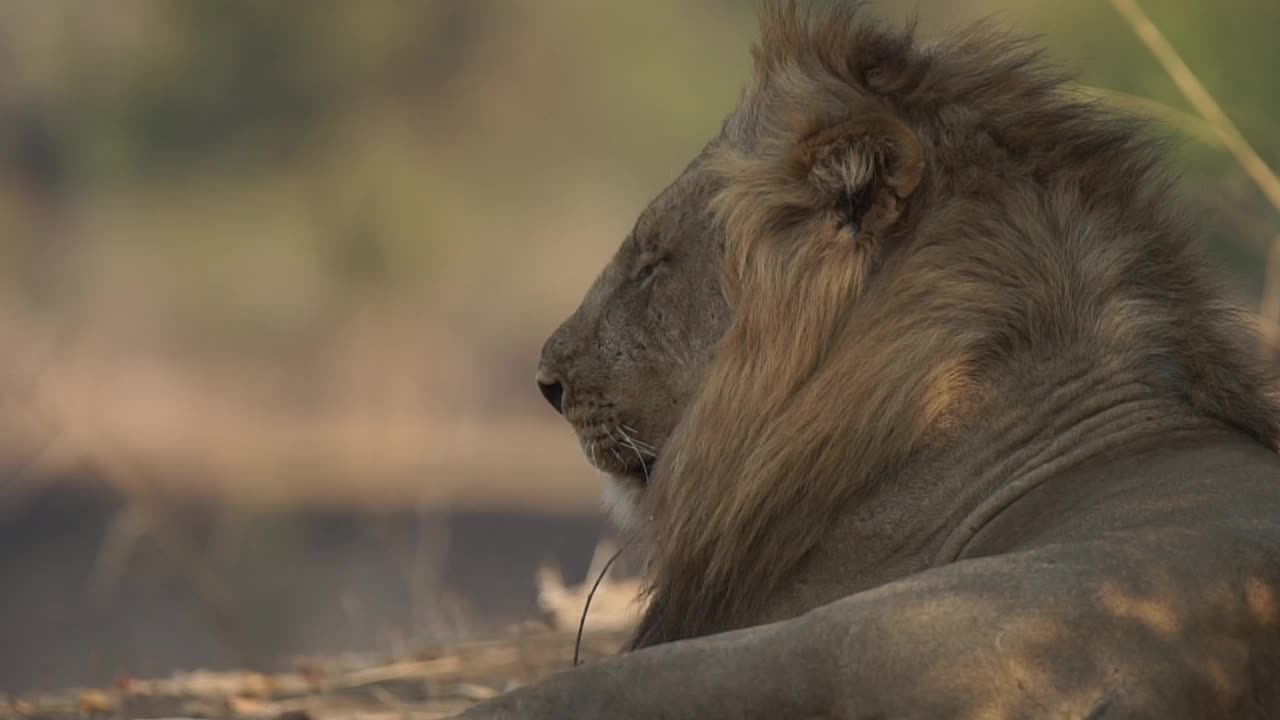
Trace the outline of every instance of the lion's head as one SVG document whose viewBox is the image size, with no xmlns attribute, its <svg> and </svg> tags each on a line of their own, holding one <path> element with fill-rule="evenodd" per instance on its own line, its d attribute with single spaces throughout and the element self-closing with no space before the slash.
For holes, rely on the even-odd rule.
<svg viewBox="0 0 1280 720">
<path fill-rule="evenodd" d="M 721 249 L 708 207 L 716 186 L 700 158 L 646 209 L 607 267 L 594 283 L 580 307 L 545 343 L 537 382 L 544 396 L 572 425 L 589 460 L 607 475 L 607 493 L 618 523 L 628 526 L 662 449 L 701 380 L 713 348 L 730 320 L 720 281 Z"/>
<path fill-rule="evenodd" d="M 1272 445 L 1279 432 L 1235 310 L 1225 306 L 1190 248 L 1192 237 L 1141 126 L 1073 96 L 1022 42 L 979 28 L 927 48 L 916 42 L 912 29 L 890 30 L 841 5 L 811 11 L 779 1 L 765 7 L 754 80 L 716 139 L 647 210 L 577 311 L 547 343 L 538 375 L 542 392 L 572 422 L 587 453 L 646 518 L 639 526 L 650 540 L 650 607 L 637 642 L 641 645 L 731 628 L 758 618 L 759 605 L 830 529 L 833 518 L 869 486 L 890 481 L 914 453 L 951 441 L 996 403 L 1014 402 L 1005 379 L 1034 373 L 1036 363 L 1066 356 L 1135 376 Z"/>
</svg>

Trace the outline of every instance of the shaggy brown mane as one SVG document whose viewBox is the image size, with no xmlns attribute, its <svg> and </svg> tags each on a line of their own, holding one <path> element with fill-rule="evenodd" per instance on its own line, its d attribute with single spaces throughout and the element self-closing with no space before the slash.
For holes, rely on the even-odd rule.
<svg viewBox="0 0 1280 720">
<path fill-rule="evenodd" d="M 664 450 L 647 496 L 651 547 L 648 611 L 634 642 L 639 647 L 743 625 L 830 529 L 837 513 L 925 449 L 951 440 L 987 402 L 1015 402 L 999 392 L 1002 373 L 1010 364 L 1071 351 L 1101 366 L 1145 373 L 1206 415 L 1228 421 L 1274 448 L 1278 425 L 1237 312 L 1216 302 L 1217 292 L 1190 252 L 1195 230 L 1172 210 L 1171 183 L 1158 167 L 1159 150 L 1138 124 L 1071 96 L 1062 78 L 1021 42 L 980 25 L 941 45 L 920 47 L 912 29 L 889 30 L 847 6 L 808 10 L 792 2 L 772 2 L 763 13 L 754 82 L 709 155 L 708 165 L 724 184 L 713 206 L 726 235 L 724 286 L 735 316 L 699 391 Z M 874 185 L 866 223 L 851 225 L 843 209 L 856 199 L 833 189 Z"/>
</svg>

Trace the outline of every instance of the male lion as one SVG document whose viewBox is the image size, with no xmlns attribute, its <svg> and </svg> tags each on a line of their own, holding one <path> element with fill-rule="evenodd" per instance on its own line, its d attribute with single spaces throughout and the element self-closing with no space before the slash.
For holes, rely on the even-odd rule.
<svg viewBox="0 0 1280 720">
<path fill-rule="evenodd" d="M 647 211 L 573 316 L 547 342 L 538 376 L 543 392 L 570 422 L 649 549 L 648 605 L 630 652 L 495 699 L 466 713 L 467 718 L 771 718 L 1280 717 L 1280 415 L 1241 314 L 1227 305 L 1191 246 L 1196 238 L 1141 126 L 1074 97 L 1022 42 L 980 28 L 929 47 L 840 6 L 804 11 L 784 1 L 765 8 L 754 80 L 721 132 Z"/>
</svg>

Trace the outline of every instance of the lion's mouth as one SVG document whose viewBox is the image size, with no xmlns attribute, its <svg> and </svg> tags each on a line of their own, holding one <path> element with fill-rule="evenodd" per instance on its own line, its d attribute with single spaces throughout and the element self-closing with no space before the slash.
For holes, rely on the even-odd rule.
<svg viewBox="0 0 1280 720">
<path fill-rule="evenodd" d="M 609 473 L 615 478 L 644 486 L 648 485 L 650 478 L 650 472 L 647 466 L 637 466 L 635 467 L 629 467 L 619 472 L 615 472 Z"/>
<path fill-rule="evenodd" d="M 610 426 L 603 425 L 593 427 L 585 431 L 579 429 L 578 436 L 583 452 L 594 467 L 608 475 L 646 485 L 658 458 L 657 448 L 637 437 L 637 433 L 626 426 Z"/>
</svg>

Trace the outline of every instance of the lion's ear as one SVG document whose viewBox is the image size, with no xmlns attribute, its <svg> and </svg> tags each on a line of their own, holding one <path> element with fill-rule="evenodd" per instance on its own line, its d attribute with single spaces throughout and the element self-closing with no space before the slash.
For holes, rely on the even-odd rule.
<svg viewBox="0 0 1280 720">
<path fill-rule="evenodd" d="M 830 214 L 860 242 L 874 242 L 893 226 L 903 212 L 907 198 L 916 190 L 922 178 L 925 164 L 923 150 L 917 136 L 900 122 L 888 116 L 872 116 L 843 121 L 812 132 L 795 145 L 795 160 L 807 173 L 807 180 L 820 204 L 819 210 Z"/>
</svg>

